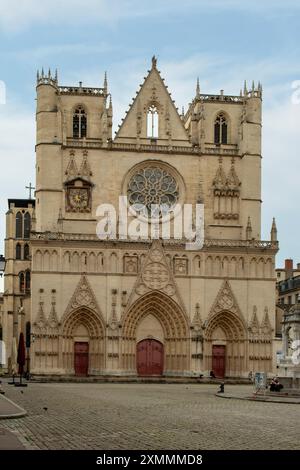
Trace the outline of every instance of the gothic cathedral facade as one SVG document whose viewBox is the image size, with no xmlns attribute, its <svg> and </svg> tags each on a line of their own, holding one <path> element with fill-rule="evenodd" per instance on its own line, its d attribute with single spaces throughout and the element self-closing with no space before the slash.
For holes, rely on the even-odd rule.
<svg viewBox="0 0 300 470">
<path fill-rule="evenodd" d="M 212 372 L 219 377 L 247 377 L 250 371 L 273 372 L 275 367 L 275 255 L 278 249 L 275 220 L 268 241 L 261 240 L 261 121 L 262 89 L 260 84 L 244 89 L 238 96 L 202 94 L 198 82 L 195 95 L 186 112 L 179 113 L 161 75 L 154 57 L 149 71 L 113 139 L 113 108 L 106 77 L 102 88 L 59 86 L 57 75 L 37 74 L 36 201 L 11 200 L 7 220 L 6 257 L 10 259 L 7 265 L 5 293 L 8 357 L 12 347 L 12 339 L 31 322 L 30 369 L 31 374 L 53 376 L 198 376 Z M 133 240 L 120 237 L 101 239 L 96 234 L 98 205 L 107 204 L 119 207 L 119 195 L 127 195 L 129 203 L 155 203 L 204 205 L 204 242 L 202 248 L 187 249 L 183 239 L 141 237 Z M 31 221 L 31 231 L 26 240 L 16 232 L 27 213 Z M 16 252 L 25 246 L 28 252 L 25 258 Z"/>
</svg>

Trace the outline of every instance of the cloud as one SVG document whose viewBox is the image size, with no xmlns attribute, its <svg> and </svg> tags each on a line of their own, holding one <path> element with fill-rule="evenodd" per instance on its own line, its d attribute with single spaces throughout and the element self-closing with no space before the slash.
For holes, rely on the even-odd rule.
<svg viewBox="0 0 300 470">
<path fill-rule="evenodd" d="M 255 12 L 266 12 L 269 16 L 291 14 L 291 10 L 299 10 L 300 6 L 298 0 L 253 0 L 249 2 L 243 2 L 239 0 L 186 0 L 183 4 L 182 0 L 85 0 L 84 4 L 81 0 L 11 0 L 6 2 L 2 1 L 0 7 L 0 31 L 7 33 L 17 33 L 35 24 L 40 25 L 44 24 L 51 25 L 63 24 L 68 25 L 74 25 L 98 22 L 110 26 L 116 25 L 120 20 L 144 17 L 151 17 L 165 14 L 169 16 L 182 12 L 202 13 L 206 10 Z"/>
<path fill-rule="evenodd" d="M 0 254 L 4 253 L 5 221 L 5 213 L 8 211 L 7 198 L 27 198 L 28 194 L 25 188 L 31 180 L 33 184 L 35 176 L 35 155 L 34 151 L 35 139 L 35 123 L 34 114 L 27 110 L 15 105 L 0 105 L 1 150 L 0 211 Z"/>
<path fill-rule="evenodd" d="M 10 57 L 14 57 L 20 60 L 29 61 L 35 64 L 46 58 L 55 58 L 56 61 L 58 61 L 58 56 L 64 56 L 85 55 L 100 54 L 112 51 L 115 47 L 103 42 L 99 44 L 74 43 L 68 44 L 55 44 L 40 46 L 32 48 L 24 49 L 20 49 L 15 52 L 9 52 Z"/>
</svg>

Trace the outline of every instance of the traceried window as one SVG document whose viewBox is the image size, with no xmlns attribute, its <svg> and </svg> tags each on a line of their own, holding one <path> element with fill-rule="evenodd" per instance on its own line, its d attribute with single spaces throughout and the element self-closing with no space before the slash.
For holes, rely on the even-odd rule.
<svg viewBox="0 0 300 470">
<path fill-rule="evenodd" d="M 20 272 L 19 275 L 19 290 L 20 292 L 24 292 L 25 288 L 25 279 L 24 272 Z"/>
<path fill-rule="evenodd" d="M 16 258 L 17 260 L 21 260 L 21 245 L 22 244 L 18 243 L 16 245 Z"/>
<path fill-rule="evenodd" d="M 150 138 L 158 138 L 159 122 L 159 118 L 157 109 L 155 105 L 151 105 L 148 109 L 147 114 L 147 137 Z"/>
<path fill-rule="evenodd" d="M 80 105 L 75 111 L 73 117 L 73 137 L 76 138 L 82 138 L 86 137 L 87 133 L 87 116 L 85 111 Z"/>
<path fill-rule="evenodd" d="M 30 251 L 29 250 L 29 246 L 30 245 L 26 244 L 24 246 L 24 260 L 28 260 L 29 258 Z"/>
<path fill-rule="evenodd" d="M 21 212 L 18 212 L 16 215 L 16 238 L 23 238 L 23 216 Z"/>
<path fill-rule="evenodd" d="M 25 290 L 28 291 L 30 290 L 31 286 L 31 274 L 29 270 L 28 269 L 25 273 Z"/>
<path fill-rule="evenodd" d="M 128 198 L 130 205 L 141 205 L 146 206 L 149 214 L 151 213 L 151 205 L 157 205 L 162 206 L 167 211 L 173 208 L 179 199 L 179 191 L 178 184 L 175 178 L 165 169 L 154 166 L 146 166 L 138 170 L 131 178 L 128 185 Z"/>
<path fill-rule="evenodd" d="M 227 140 L 228 126 L 227 120 L 224 114 L 220 113 L 217 117 L 214 124 L 214 143 L 217 144 L 227 144 Z"/>
<path fill-rule="evenodd" d="M 31 222 L 31 217 L 29 213 L 27 211 L 24 216 L 24 237 L 25 239 L 29 239 L 30 238 Z"/>
</svg>

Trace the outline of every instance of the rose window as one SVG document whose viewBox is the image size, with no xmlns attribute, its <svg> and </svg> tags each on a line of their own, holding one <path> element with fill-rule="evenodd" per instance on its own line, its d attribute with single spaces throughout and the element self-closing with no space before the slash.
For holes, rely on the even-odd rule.
<svg viewBox="0 0 300 470">
<path fill-rule="evenodd" d="M 179 196 L 178 184 L 174 177 L 164 169 L 153 167 L 146 167 L 137 171 L 131 178 L 128 185 L 128 196 L 129 204 L 138 206 L 142 205 L 146 207 L 148 212 L 151 213 L 151 205 L 158 205 L 168 211 L 174 207 L 178 200 Z"/>
</svg>

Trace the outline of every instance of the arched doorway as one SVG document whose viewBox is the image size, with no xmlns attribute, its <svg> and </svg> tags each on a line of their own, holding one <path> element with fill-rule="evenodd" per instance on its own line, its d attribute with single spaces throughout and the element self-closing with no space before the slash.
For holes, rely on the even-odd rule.
<svg viewBox="0 0 300 470">
<path fill-rule="evenodd" d="M 212 344 L 212 367 L 211 369 L 214 373 L 215 377 L 219 378 L 223 378 L 225 376 L 226 360 L 226 347 L 227 346 L 223 345 L 214 344 L 213 346 Z"/>
<path fill-rule="evenodd" d="M 213 315 L 209 320 L 205 332 L 204 355 L 204 368 L 208 371 L 213 371 L 216 377 L 222 378 L 226 376 L 229 377 L 239 377 L 248 373 L 246 347 L 246 328 L 241 318 L 235 314 L 228 311 L 223 311 Z"/>
<path fill-rule="evenodd" d="M 163 374 L 164 358 L 164 347 L 162 343 L 154 339 L 144 339 L 137 344 L 137 372 L 139 376 L 160 376 Z"/>
<path fill-rule="evenodd" d="M 61 359 L 63 368 L 66 374 L 81 376 L 92 375 L 98 375 L 103 371 L 104 365 L 104 329 L 102 320 L 95 311 L 83 307 L 69 313 L 62 326 L 61 349 Z"/>
<path fill-rule="evenodd" d="M 152 348 L 160 348 L 154 353 L 161 357 L 157 370 L 164 369 L 160 374 L 169 375 L 181 375 L 188 371 L 190 366 L 189 351 L 189 344 L 188 323 L 185 315 L 180 306 L 170 297 L 158 291 L 151 291 L 138 299 L 123 316 L 122 339 L 122 359 L 121 366 L 126 372 L 134 374 L 139 373 L 137 353 L 140 355 L 137 345 L 143 340 L 153 339 L 157 341 L 148 344 L 148 352 Z M 145 327 L 148 323 L 149 331 L 147 332 Z M 161 330 L 161 335 L 157 324 L 159 323 Z M 146 342 L 141 345 L 146 348 Z M 153 317 L 157 323 L 153 322 Z"/>
<path fill-rule="evenodd" d="M 74 346 L 74 365 L 75 375 L 78 376 L 86 376 L 88 375 L 89 363 L 89 343 L 85 341 L 75 341 Z"/>
</svg>

